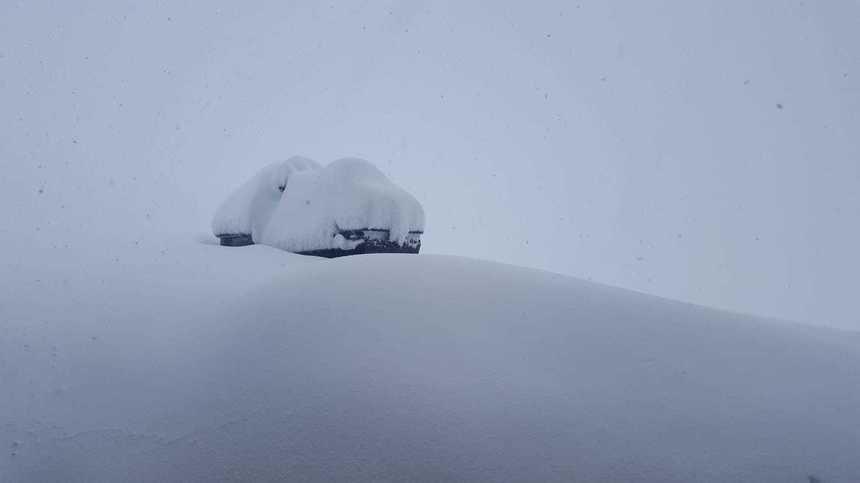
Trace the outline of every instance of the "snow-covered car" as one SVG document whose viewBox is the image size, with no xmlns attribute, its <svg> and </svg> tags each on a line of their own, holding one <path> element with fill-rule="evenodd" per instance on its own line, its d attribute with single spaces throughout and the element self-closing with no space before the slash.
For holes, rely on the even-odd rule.
<svg viewBox="0 0 860 483">
<path fill-rule="evenodd" d="M 367 161 L 355 158 L 343 158 L 323 167 L 314 161 L 303 157 L 293 157 L 286 161 L 267 166 L 237 189 L 218 209 L 212 223 L 213 232 L 224 246 L 241 246 L 253 244 L 263 244 L 302 254 L 332 257 L 364 253 L 419 253 L 425 220 L 423 208 L 413 196 L 393 183 L 378 169 Z"/>
</svg>

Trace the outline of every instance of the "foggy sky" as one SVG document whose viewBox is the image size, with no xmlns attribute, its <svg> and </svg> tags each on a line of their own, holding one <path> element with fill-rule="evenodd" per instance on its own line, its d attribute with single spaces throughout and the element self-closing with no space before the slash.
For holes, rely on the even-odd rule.
<svg viewBox="0 0 860 483">
<path fill-rule="evenodd" d="M 423 203 L 428 219 L 423 251 L 476 257 L 535 267 L 695 303 L 806 322 L 860 329 L 855 300 L 860 253 L 860 4 L 852 1 L 701 1 L 635 2 L 563 2 L 0 2 L 0 239 L 5 240 L 5 261 L 27 267 L 92 249 L 109 258 L 112 249 L 142 240 L 164 243 L 207 233 L 212 212 L 230 190 L 265 164 L 299 154 L 325 163 L 345 155 L 370 159 Z"/>
</svg>

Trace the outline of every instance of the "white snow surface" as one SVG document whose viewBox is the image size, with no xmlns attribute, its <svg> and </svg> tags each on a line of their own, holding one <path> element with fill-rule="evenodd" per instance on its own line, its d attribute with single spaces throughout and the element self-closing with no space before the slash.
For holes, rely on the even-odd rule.
<svg viewBox="0 0 860 483">
<path fill-rule="evenodd" d="M 299 172 L 319 169 L 319 164 L 311 159 L 299 156 L 295 156 L 285 161 L 271 164 L 265 167 L 235 190 L 218 208 L 212 222 L 212 230 L 215 235 L 228 234 L 251 234 L 253 239 L 258 239 L 263 230 L 268 223 L 274 210 L 280 202 L 282 197 L 282 189 L 287 185 L 290 178 Z"/>
<path fill-rule="evenodd" d="M 167 245 L 111 246 L 109 259 L 101 250 L 85 250 L 21 265 L 11 255 L 0 259 L 0 482 L 191 481 L 403 481 L 808 482 L 810 475 L 828 483 L 860 481 L 860 334 L 759 319 L 676 302 L 541 271 L 450 256 L 370 255 L 331 260 L 305 257 L 264 246 L 232 248 L 174 240 Z"/>
<path fill-rule="evenodd" d="M 403 243 L 410 231 L 423 231 L 425 219 L 423 208 L 413 196 L 393 183 L 377 168 L 368 161 L 355 158 L 339 159 L 322 168 L 311 160 L 300 157 L 269 166 L 239 188 L 218 210 L 213 221 L 213 231 L 216 235 L 228 233 L 251 233 L 254 242 L 296 252 L 310 250 L 336 248 L 354 248 L 335 236 L 338 229 L 353 229 L 370 228 L 390 230 L 390 239 Z"/>
</svg>

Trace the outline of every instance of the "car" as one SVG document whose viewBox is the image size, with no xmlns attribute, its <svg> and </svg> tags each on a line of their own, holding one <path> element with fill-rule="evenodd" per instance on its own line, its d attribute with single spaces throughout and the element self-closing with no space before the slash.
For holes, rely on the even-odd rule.
<svg viewBox="0 0 860 483">
<path fill-rule="evenodd" d="M 330 258 L 364 253 L 419 253 L 425 222 L 423 207 L 413 196 L 392 182 L 373 163 L 357 158 L 342 158 L 322 167 L 311 159 L 297 156 L 265 167 L 233 192 L 219 207 L 213 219 L 212 228 L 221 245 L 231 247 L 264 244 L 296 253 Z"/>
</svg>

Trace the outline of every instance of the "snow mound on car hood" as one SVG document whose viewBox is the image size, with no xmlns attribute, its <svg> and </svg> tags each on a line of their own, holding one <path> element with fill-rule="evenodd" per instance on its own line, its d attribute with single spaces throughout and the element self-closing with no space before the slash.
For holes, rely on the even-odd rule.
<svg viewBox="0 0 860 483">
<path fill-rule="evenodd" d="M 212 230 L 215 235 L 230 234 L 251 234 L 255 240 L 258 235 L 267 224 L 274 210 L 280 202 L 282 195 L 282 190 L 293 175 L 300 172 L 320 169 L 319 164 L 311 159 L 299 156 L 295 156 L 285 161 L 271 164 L 265 167 L 234 191 L 221 205 L 216 212 L 212 224 Z"/>
<path fill-rule="evenodd" d="M 349 230 L 369 228 L 390 230 L 390 239 L 402 243 L 410 231 L 423 231 L 425 219 L 423 208 L 413 196 L 393 183 L 378 169 L 367 161 L 355 158 L 345 158 L 333 162 L 318 171 L 305 171 L 290 177 L 284 194 L 259 238 L 254 237 L 256 242 L 295 252 L 320 249 L 338 248 L 337 241 L 333 236 L 339 230 Z"/>
</svg>

